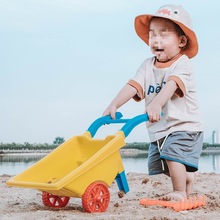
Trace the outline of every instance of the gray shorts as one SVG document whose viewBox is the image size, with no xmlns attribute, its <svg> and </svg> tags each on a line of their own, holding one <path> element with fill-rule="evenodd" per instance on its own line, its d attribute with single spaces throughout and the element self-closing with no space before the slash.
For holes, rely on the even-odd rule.
<svg viewBox="0 0 220 220">
<path fill-rule="evenodd" d="M 201 154 L 203 143 L 203 132 L 194 132 L 178 131 L 172 133 L 166 137 L 159 140 L 150 144 L 148 156 L 148 165 L 149 175 L 152 175 L 162 173 L 168 173 L 169 171 L 166 162 L 166 160 L 174 161 L 185 165 L 187 172 L 194 172 L 198 170 L 198 164 L 199 158 Z"/>
</svg>

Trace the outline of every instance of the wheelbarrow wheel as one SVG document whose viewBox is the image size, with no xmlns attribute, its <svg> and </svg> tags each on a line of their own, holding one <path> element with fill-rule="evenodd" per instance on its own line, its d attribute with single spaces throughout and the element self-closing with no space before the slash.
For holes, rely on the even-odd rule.
<svg viewBox="0 0 220 220">
<path fill-rule="evenodd" d="M 64 207 L 68 204 L 70 197 L 63 196 L 59 196 L 51 194 L 46 192 L 42 192 L 42 201 L 44 205 L 49 207 L 56 208 L 60 208 Z"/>
<path fill-rule="evenodd" d="M 82 197 L 82 205 L 85 211 L 90 213 L 95 212 L 105 212 L 108 207 L 110 200 L 110 194 L 108 188 L 108 187 L 105 183 L 101 182 L 94 182 L 88 186 Z"/>
</svg>

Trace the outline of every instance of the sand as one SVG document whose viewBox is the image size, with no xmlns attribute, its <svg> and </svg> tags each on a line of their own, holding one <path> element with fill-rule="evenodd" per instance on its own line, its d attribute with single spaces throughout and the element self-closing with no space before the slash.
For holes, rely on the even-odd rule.
<svg viewBox="0 0 220 220">
<path fill-rule="evenodd" d="M 197 209 L 178 212 L 176 212 L 171 208 L 166 208 L 158 206 L 147 207 L 139 205 L 139 199 L 146 198 L 154 198 L 169 192 L 171 191 L 171 183 L 169 178 L 162 174 L 154 176 L 148 176 L 147 174 L 135 173 L 127 173 L 127 179 L 131 190 L 121 198 L 119 197 L 118 192 L 119 191 L 116 182 L 113 182 L 109 189 L 111 197 L 110 203 L 106 212 L 102 213 L 85 213 L 82 207 L 81 199 L 72 197 L 66 207 L 59 209 L 53 209 L 44 206 L 41 200 L 41 192 L 35 189 L 11 187 L 7 186 L 6 181 L 11 177 L 7 175 L 0 176 L 0 220 L 47 220 L 53 220 L 90 219 L 101 219 L 106 220 L 110 219 L 125 220 L 143 219 L 160 220 L 172 220 L 176 219 L 185 220 L 183 219 L 192 220 L 216 220 L 220 219 L 220 174 L 210 173 L 197 173 L 196 184 L 195 182 L 194 193 L 206 195 L 206 205 Z"/>
</svg>

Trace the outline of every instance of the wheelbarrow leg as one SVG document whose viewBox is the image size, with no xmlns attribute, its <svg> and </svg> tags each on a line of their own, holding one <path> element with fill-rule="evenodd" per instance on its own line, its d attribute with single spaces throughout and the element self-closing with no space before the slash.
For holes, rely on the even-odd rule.
<svg viewBox="0 0 220 220">
<path fill-rule="evenodd" d="M 119 190 L 121 191 L 121 190 L 125 192 L 125 193 L 129 192 L 129 188 L 125 173 L 125 171 L 124 171 L 120 173 L 116 176 L 116 177 L 115 179 L 118 185 Z"/>
</svg>

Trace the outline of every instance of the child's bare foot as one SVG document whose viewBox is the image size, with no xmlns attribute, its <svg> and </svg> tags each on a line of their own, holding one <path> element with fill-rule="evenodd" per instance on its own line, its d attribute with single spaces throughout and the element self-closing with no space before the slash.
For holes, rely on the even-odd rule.
<svg viewBox="0 0 220 220">
<path fill-rule="evenodd" d="M 187 172 L 186 185 L 186 193 L 188 197 L 192 192 L 193 190 L 193 185 L 195 181 L 195 173 L 191 173 Z"/>
<path fill-rule="evenodd" d="M 186 198 L 186 193 L 177 191 L 172 191 L 174 192 L 171 192 L 165 195 L 160 197 L 159 200 L 168 201 L 184 201 Z"/>
</svg>

